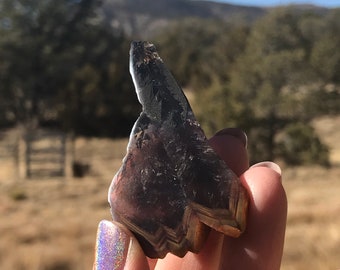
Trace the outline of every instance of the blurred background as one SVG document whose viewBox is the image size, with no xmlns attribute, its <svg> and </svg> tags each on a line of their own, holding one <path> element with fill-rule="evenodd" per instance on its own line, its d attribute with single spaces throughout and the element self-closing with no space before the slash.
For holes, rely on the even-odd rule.
<svg viewBox="0 0 340 270">
<path fill-rule="evenodd" d="M 147 40 L 155 44 L 161 56 L 184 90 L 200 123 L 208 136 L 225 127 L 240 127 L 248 134 L 251 163 L 266 160 L 275 160 L 283 169 L 283 179 L 289 202 L 288 222 L 282 269 L 340 269 L 340 144 L 340 1 L 308 1 L 289 3 L 282 1 L 239 1 L 141 0 L 0 0 L 0 269 L 32 269 L 45 270 L 92 269 L 96 227 L 100 219 L 111 219 L 107 198 L 107 189 L 124 156 L 129 133 L 142 108 L 138 103 L 129 73 L 129 48 L 131 40 Z"/>
</svg>

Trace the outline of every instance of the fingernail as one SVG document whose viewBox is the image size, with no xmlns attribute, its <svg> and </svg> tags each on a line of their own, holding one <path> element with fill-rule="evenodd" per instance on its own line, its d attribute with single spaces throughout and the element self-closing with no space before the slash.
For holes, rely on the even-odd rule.
<svg viewBox="0 0 340 270">
<path fill-rule="evenodd" d="M 95 260 L 93 270 L 123 270 L 126 262 L 127 253 L 129 248 L 130 242 L 131 241 L 130 236 L 121 229 L 116 225 L 109 221 L 103 220 L 98 225 L 96 245 Z"/>
<path fill-rule="evenodd" d="M 250 167 L 251 168 L 260 167 L 264 167 L 269 168 L 273 170 L 279 174 L 280 176 L 282 173 L 281 168 L 276 163 L 268 161 L 263 161 L 265 162 L 260 162 L 255 164 Z"/>
<path fill-rule="evenodd" d="M 215 135 L 215 136 L 219 136 L 228 135 L 232 136 L 240 140 L 246 149 L 247 145 L 247 137 L 246 133 L 241 130 L 242 129 L 236 128 L 225 128 L 225 129 L 218 131 Z"/>
</svg>

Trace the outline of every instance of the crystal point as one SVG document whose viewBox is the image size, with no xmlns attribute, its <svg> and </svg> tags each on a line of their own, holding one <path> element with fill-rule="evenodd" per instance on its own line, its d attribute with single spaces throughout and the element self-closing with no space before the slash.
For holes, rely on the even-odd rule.
<svg viewBox="0 0 340 270">
<path fill-rule="evenodd" d="M 152 258 L 162 258 L 169 252 L 182 257 L 189 251 L 199 252 L 211 228 L 231 236 L 237 237 L 243 232 L 245 228 L 248 199 L 246 192 L 237 177 L 217 155 L 209 145 L 205 135 L 196 119 L 188 102 L 183 92 L 159 56 L 154 45 L 147 42 L 132 42 L 130 53 L 130 72 L 132 76 L 139 101 L 142 105 L 143 109 L 131 132 L 127 152 L 120 169 L 114 177 L 109 190 L 109 200 L 113 219 L 125 225 L 138 239 L 146 255 Z"/>
</svg>

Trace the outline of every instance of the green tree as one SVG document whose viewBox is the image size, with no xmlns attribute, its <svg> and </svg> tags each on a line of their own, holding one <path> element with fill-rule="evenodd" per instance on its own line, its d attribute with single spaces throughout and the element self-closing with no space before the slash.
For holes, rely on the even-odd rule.
<svg viewBox="0 0 340 270">
<path fill-rule="evenodd" d="M 11 96 L 13 111 L 17 121 L 26 122 L 30 122 L 33 118 L 37 119 L 42 118 L 44 113 L 40 107 L 47 107 L 43 103 L 56 94 L 56 88 L 66 81 L 66 77 L 75 66 L 72 61 L 67 61 L 74 57 L 69 54 L 66 55 L 62 48 L 71 43 L 67 34 L 68 30 L 67 27 L 74 27 L 78 20 L 79 14 L 84 12 L 86 8 L 85 1 L 78 4 L 73 3 L 70 1 L 58 1 L 58 3 L 53 3 L 53 1 L 7 1 L 5 0 L 1 2 L 1 20 L 6 22 L 6 27 L 1 28 L 1 36 L 2 60 L 6 67 L 2 77 L 6 79 L 7 94 Z M 64 72 L 56 72 L 58 68 L 55 64 L 56 55 L 64 65 Z M 68 7 L 73 12 L 67 12 Z"/>
<path fill-rule="evenodd" d="M 299 27 L 306 42 L 306 49 L 308 58 L 309 72 L 305 85 L 308 88 L 304 112 L 312 118 L 322 114 L 336 114 L 340 112 L 340 93 L 339 86 L 340 80 L 338 75 L 340 72 L 340 54 L 339 50 L 340 42 L 340 25 L 339 23 L 340 9 L 332 9 L 326 16 L 322 16 L 315 14 L 310 14 L 301 18 L 299 22 Z"/>
<path fill-rule="evenodd" d="M 204 89 L 215 83 L 216 78 L 222 81 L 228 80 L 232 64 L 236 58 L 244 49 L 245 45 L 245 41 L 249 31 L 249 27 L 242 24 L 237 25 L 229 24 L 219 20 L 208 20 L 189 18 L 180 21 L 170 26 L 170 28 L 161 35 L 156 38 L 162 57 L 170 68 L 173 73 L 182 86 L 193 89 L 197 91 Z"/>
<path fill-rule="evenodd" d="M 314 82 L 313 76 L 316 72 L 310 64 L 311 42 L 307 40 L 300 26 L 301 19 L 304 15 L 296 12 L 289 8 L 275 10 L 256 23 L 251 32 L 245 54 L 240 57 L 235 68 L 232 73 L 230 87 L 231 91 L 235 91 L 237 98 L 242 105 L 239 113 L 243 116 L 240 120 L 240 125 L 247 131 L 250 138 L 249 148 L 253 158 L 253 162 L 261 160 L 272 159 L 278 156 L 278 150 L 277 137 L 281 132 L 285 132 L 287 125 L 298 122 L 308 123 L 315 115 L 311 115 L 306 108 L 309 97 L 313 94 L 310 87 Z"/>
<path fill-rule="evenodd" d="M 318 137 L 315 133 L 313 128 L 303 123 L 293 123 L 286 126 L 283 131 L 281 136 L 278 137 L 277 155 L 285 160 L 288 165 L 314 164 L 316 163 L 327 167 L 330 166 L 329 159 L 329 150 L 327 146 L 323 145 Z"/>
<path fill-rule="evenodd" d="M 2 102 L 7 104 L 1 113 L 3 119 L 11 120 L 12 124 L 21 123 L 37 123 L 41 125 L 56 124 L 70 130 L 80 133 L 98 135 L 119 135 L 126 134 L 136 116 L 139 109 L 128 75 L 128 48 L 124 34 L 119 30 L 113 29 L 99 16 L 98 9 L 100 2 L 96 0 L 65 0 L 59 1 L 41 0 L 37 1 L 3 0 L 0 4 L 0 73 L 1 86 L 0 93 Z"/>
</svg>

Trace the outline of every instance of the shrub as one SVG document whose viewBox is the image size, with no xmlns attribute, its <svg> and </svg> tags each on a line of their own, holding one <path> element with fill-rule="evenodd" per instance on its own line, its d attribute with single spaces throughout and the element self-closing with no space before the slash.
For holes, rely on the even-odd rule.
<svg viewBox="0 0 340 270">
<path fill-rule="evenodd" d="M 316 164 L 328 167 L 330 166 L 329 155 L 329 150 L 327 146 L 322 143 L 311 126 L 303 123 L 295 123 L 289 125 L 284 129 L 283 134 L 278 143 L 278 155 L 289 165 Z"/>
</svg>

